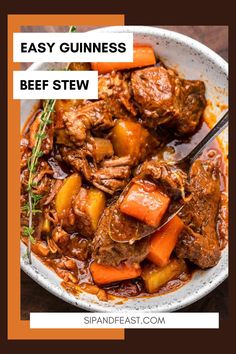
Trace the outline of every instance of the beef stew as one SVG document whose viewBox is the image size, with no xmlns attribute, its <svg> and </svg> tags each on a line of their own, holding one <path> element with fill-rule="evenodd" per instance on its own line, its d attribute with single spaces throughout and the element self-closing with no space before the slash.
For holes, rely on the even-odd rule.
<svg viewBox="0 0 236 354">
<path fill-rule="evenodd" d="M 216 141 L 192 166 L 188 176 L 184 171 L 174 168 L 173 163 L 185 149 L 191 150 L 194 137 L 206 133 L 209 127 L 203 122 L 203 115 L 206 104 L 204 81 L 186 81 L 156 58 L 156 64 L 145 62 L 145 51 L 143 60 L 130 68 L 115 66 L 116 70 L 101 71 L 99 75 L 99 97 L 97 101 L 75 100 L 57 100 L 43 137 L 37 166 L 33 174 L 33 201 L 32 224 L 33 234 L 27 235 L 29 217 L 28 192 L 27 185 L 30 173 L 28 162 L 32 156 L 45 102 L 22 131 L 21 148 L 21 213 L 22 240 L 26 245 L 31 244 L 32 251 L 63 280 L 64 287 L 70 291 L 86 291 L 97 295 L 100 300 L 107 301 L 110 296 L 132 297 L 153 295 L 173 291 L 191 279 L 192 272 L 197 269 L 206 269 L 217 264 L 220 258 L 221 250 L 227 242 L 227 209 L 226 172 L 223 155 Z M 184 207 L 173 222 L 152 235 L 140 239 L 140 230 L 158 225 L 168 209 L 174 208 L 184 202 Z M 83 64 L 71 63 L 70 70 L 83 70 Z"/>
</svg>

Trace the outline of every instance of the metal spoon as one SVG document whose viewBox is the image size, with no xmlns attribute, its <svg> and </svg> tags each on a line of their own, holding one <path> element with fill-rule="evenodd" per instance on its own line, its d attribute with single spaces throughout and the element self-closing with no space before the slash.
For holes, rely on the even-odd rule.
<svg viewBox="0 0 236 354">
<path fill-rule="evenodd" d="M 206 146 L 216 138 L 228 125 L 228 110 L 218 122 L 208 133 L 196 146 L 188 155 L 179 161 L 176 162 L 176 165 L 181 168 L 186 172 L 188 172 L 190 168 L 193 163 L 202 153 Z"/>
<path fill-rule="evenodd" d="M 187 156 L 180 160 L 175 162 L 174 165 L 179 168 L 183 170 L 184 172 L 188 173 L 192 164 L 201 154 L 208 144 L 216 138 L 228 125 L 228 110 L 214 127 L 209 132 L 197 145 Z M 110 237 L 117 242 L 128 243 L 126 242 L 132 243 L 139 239 L 150 235 L 161 228 L 166 224 L 176 215 L 181 211 L 185 204 L 183 202 L 173 213 L 165 215 L 160 225 L 156 228 L 151 227 L 139 221 L 129 217 L 127 217 L 127 221 L 130 220 L 130 223 L 136 222 L 138 228 L 140 232 L 138 238 L 132 239 L 128 239 L 122 238 L 122 240 L 118 238 L 119 232 L 117 228 L 113 228 L 113 230 L 117 230 L 117 237 L 116 232 L 110 233 Z M 111 231 L 112 220 L 112 216 L 111 214 L 110 225 L 110 229 Z M 131 184 L 129 183 L 127 187 Z M 127 189 L 125 187 L 125 192 Z"/>
<path fill-rule="evenodd" d="M 228 110 L 218 122 L 208 133 L 196 146 L 188 155 L 175 163 L 176 166 L 180 168 L 185 172 L 188 173 L 191 167 L 194 162 L 202 153 L 208 144 L 214 140 L 228 125 Z M 158 230 L 171 220 L 171 219 L 181 211 L 185 204 L 183 204 L 172 214 L 163 220 L 159 226 L 153 232 Z M 148 237 L 148 234 L 144 235 Z"/>
</svg>

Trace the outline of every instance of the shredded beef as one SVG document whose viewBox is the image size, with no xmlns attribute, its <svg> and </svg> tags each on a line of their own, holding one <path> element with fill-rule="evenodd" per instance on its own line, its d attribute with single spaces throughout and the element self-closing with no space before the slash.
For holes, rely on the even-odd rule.
<svg viewBox="0 0 236 354">
<path fill-rule="evenodd" d="M 113 207 L 108 207 L 105 211 L 99 225 L 94 238 L 93 243 L 93 258 L 99 263 L 115 266 L 119 265 L 122 262 L 139 263 L 147 257 L 148 251 L 148 246 L 149 242 L 148 237 L 138 241 L 134 242 L 133 244 L 116 242 L 111 239 L 109 235 L 109 224 L 110 216 L 113 211 Z"/>
<path fill-rule="evenodd" d="M 186 226 L 180 236 L 176 249 L 176 253 L 179 258 L 187 258 L 192 262 L 196 264 L 201 268 L 208 268 L 217 264 L 220 258 L 220 249 L 216 232 L 216 222 L 220 199 L 220 184 L 218 168 L 210 162 L 202 162 L 198 159 L 193 165 L 190 172 L 190 189 L 192 197 L 191 199 L 180 213 L 180 215 Z"/>
</svg>

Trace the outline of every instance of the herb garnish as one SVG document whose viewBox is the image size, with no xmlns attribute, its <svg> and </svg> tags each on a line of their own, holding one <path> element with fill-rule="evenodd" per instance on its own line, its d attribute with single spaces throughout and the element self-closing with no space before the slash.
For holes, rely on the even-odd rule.
<svg viewBox="0 0 236 354">
<path fill-rule="evenodd" d="M 40 213 L 42 211 L 36 208 L 43 195 L 35 194 L 33 188 L 37 186 L 37 182 L 34 181 L 35 177 L 36 170 L 38 165 L 39 158 L 43 156 L 44 152 L 41 150 L 42 142 L 47 137 L 46 130 L 47 126 L 52 123 L 51 116 L 52 112 L 54 112 L 54 108 L 56 101 L 55 99 L 49 99 L 44 102 L 43 110 L 40 115 L 40 122 L 35 141 L 35 145 L 32 150 L 32 153 L 27 162 L 29 174 L 27 185 L 28 201 L 23 207 L 22 210 L 26 212 L 28 217 L 28 225 L 23 227 L 23 235 L 28 237 L 27 254 L 30 265 L 31 263 L 31 244 L 35 243 L 34 233 L 35 231 L 33 224 L 33 217 L 36 213 Z M 69 31 L 71 33 L 76 31 L 76 26 L 70 26 Z M 64 70 L 68 70 L 70 64 L 69 62 Z"/>
</svg>

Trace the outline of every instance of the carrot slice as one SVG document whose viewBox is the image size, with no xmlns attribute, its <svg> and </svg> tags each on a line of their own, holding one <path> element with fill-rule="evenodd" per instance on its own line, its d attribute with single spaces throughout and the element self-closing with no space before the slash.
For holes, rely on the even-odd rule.
<svg viewBox="0 0 236 354">
<path fill-rule="evenodd" d="M 92 68 L 92 70 L 96 70 L 100 73 L 102 74 L 110 72 L 114 70 L 121 70 L 139 67 L 148 66 L 156 64 L 156 60 L 154 52 L 152 47 L 145 45 L 136 45 L 134 46 L 133 55 L 133 62 L 96 62 L 91 64 Z"/>
<path fill-rule="evenodd" d="M 170 200 L 170 198 L 159 190 L 156 185 L 147 181 L 141 181 L 143 182 L 134 183 L 124 198 L 120 206 L 120 211 L 130 216 L 134 217 L 147 224 L 154 227 L 158 227 L 162 218 L 168 207 Z"/>
<path fill-rule="evenodd" d="M 141 275 L 141 267 L 135 264 L 135 265 L 122 264 L 117 267 L 116 267 L 100 264 L 93 262 L 90 267 L 90 269 L 94 282 L 101 285 L 107 284 L 118 281 L 135 278 Z"/>
<path fill-rule="evenodd" d="M 161 267 L 165 266 L 169 261 L 170 256 L 177 242 L 178 237 L 184 226 L 183 221 L 176 215 L 165 225 L 159 230 L 152 235 L 150 242 L 148 258 L 150 260 L 155 264 Z"/>
</svg>

